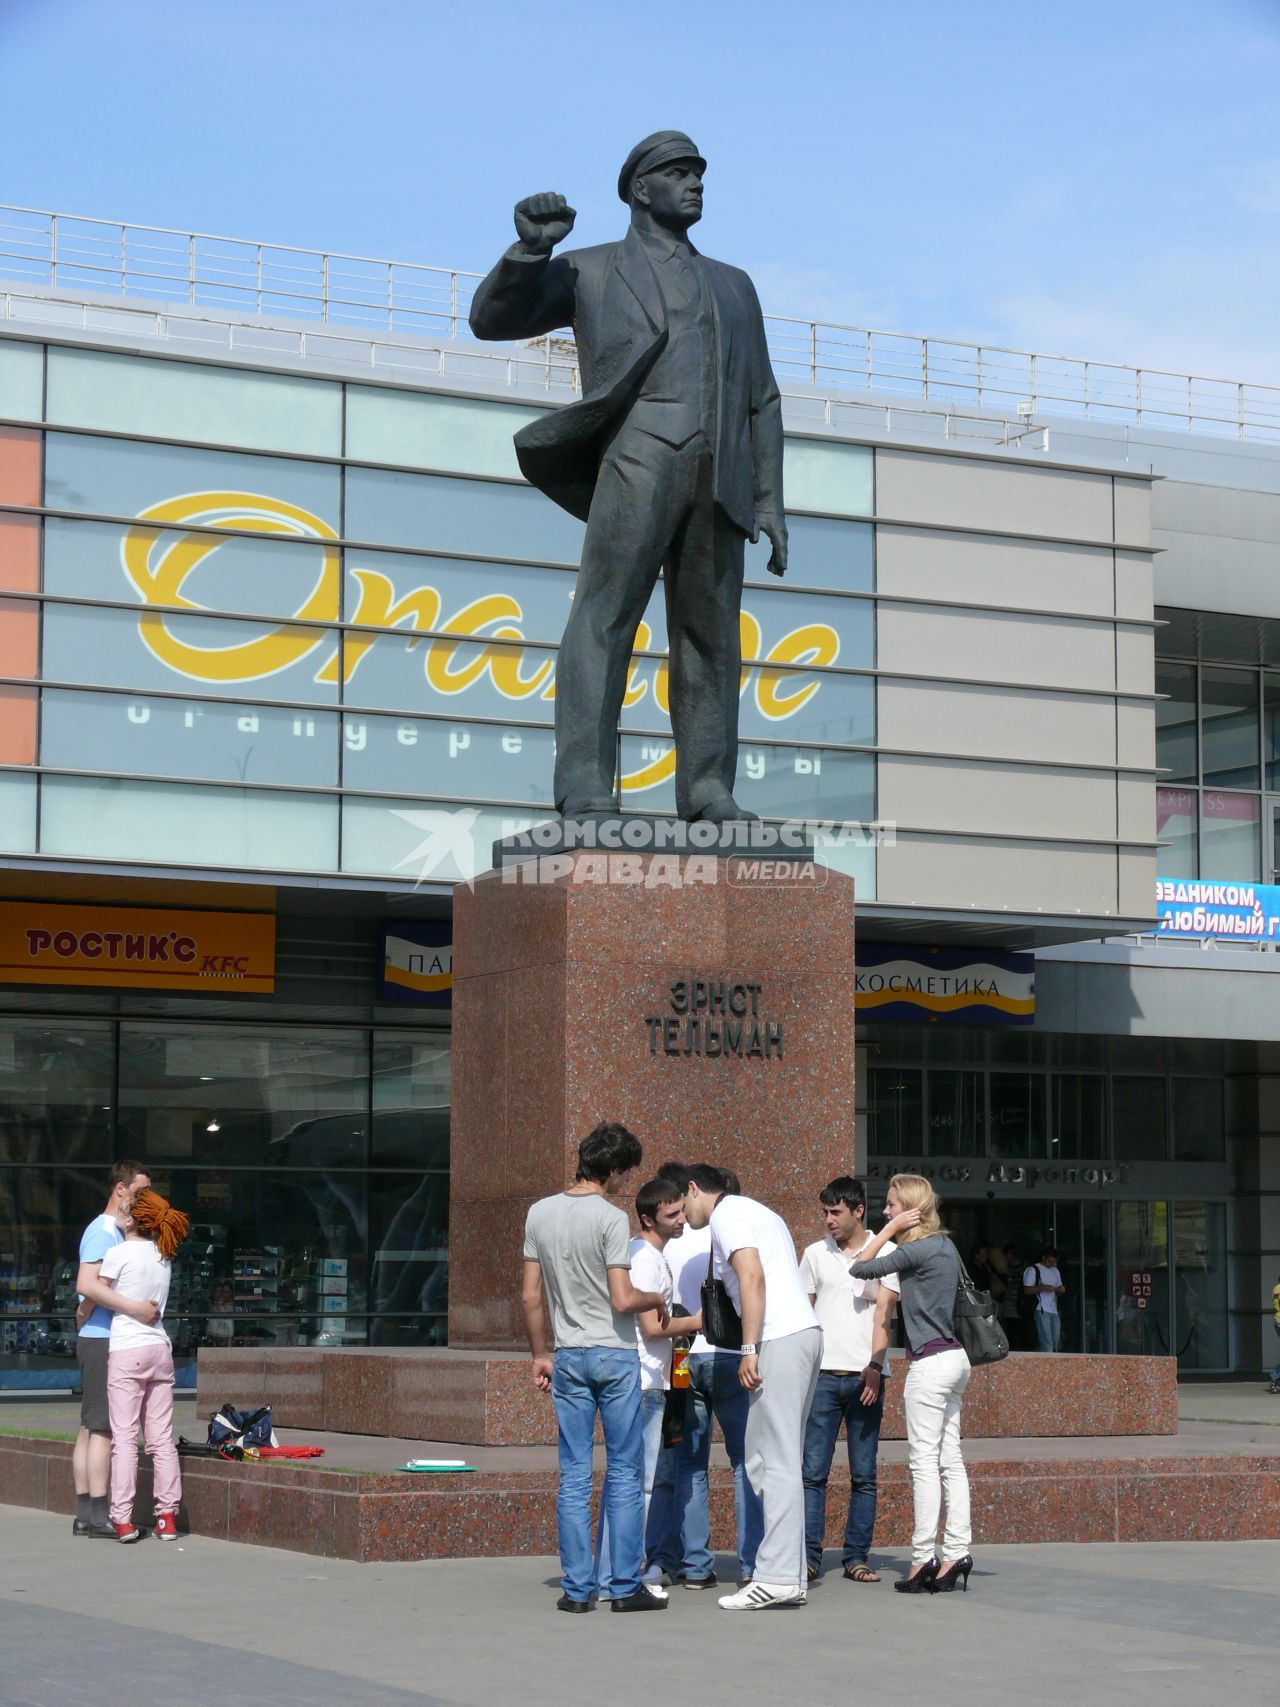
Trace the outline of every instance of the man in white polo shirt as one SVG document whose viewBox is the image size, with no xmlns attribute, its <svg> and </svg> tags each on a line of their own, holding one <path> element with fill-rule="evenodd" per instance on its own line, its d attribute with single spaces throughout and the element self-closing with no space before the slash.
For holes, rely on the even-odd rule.
<svg viewBox="0 0 1280 1707">
<path fill-rule="evenodd" d="M 823 1334 L 802 1283 L 791 1234 L 779 1215 L 751 1198 L 728 1194 L 726 1176 L 714 1166 L 699 1164 L 691 1168 L 685 1200 L 685 1215 L 691 1227 L 710 1226 L 715 1269 L 743 1321 L 739 1382 L 750 1398 L 745 1441 L 747 1474 L 763 1505 L 764 1528 L 756 1555 L 753 1581 L 718 1602 L 725 1610 L 761 1610 L 772 1606 L 804 1604 L 807 1598 L 802 1459 L 804 1428 L 819 1370 Z"/>
<path fill-rule="evenodd" d="M 1066 1291 L 1058 1265 L 1058 1253 L 1052 1246 L 1046 1246 L 1041 1253 L 1039 1262 L 1026 1268 L 1023 1277 L 1023 1293 L 1036 1299 L 1034 1318 L 1040 1352 L 1055 1353 L 1061 1349 L 1061 1318 L 1058 1300 Z"/>
<path fill-rule="evenodd" d="M 851 1278 L 849 1263 L 868 1241 L 865 1188 L 859 1179 L 840 1175 L 819 1193 L 827 1236 L 806 1248 L 801 1260 L 801 1275 L 823 1330 L 823 1352 L 820 1373 L 806 1424 L 803 1467 L 808 1581 L 820 1579 L 826 1519 L 826 1490 L 840 1424 L 846 1427 L 851 1492 L 841 1553 L 845 1579 L 872 1584 L 880 1579 L 868 1564 L 877 1507 L 877 1460 L 888 1359 L 889 1330 L 900 1289 L 896 1274 L 879 1281 Z"/>
</svg>

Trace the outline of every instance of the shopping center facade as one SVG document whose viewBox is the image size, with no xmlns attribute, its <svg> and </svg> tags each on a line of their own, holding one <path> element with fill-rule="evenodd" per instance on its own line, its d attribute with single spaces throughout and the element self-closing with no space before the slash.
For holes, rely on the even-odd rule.
<svg viewBox="0 0 1280 1707">
<path fill-rule="evenodd" d="M 194 1219 L 171 1324 L 182 1359 L 204 1344 L 434 1344 L 445 1338 L 448 1256 L 450 916 L 453 887 L 488 868 L 491 841 L 549 817 L 557 643 L 571 598 L 582 527 L 519 479 L 511 432 L 575 395 L 571 344 L 483 350 L 466 337 L 466 276 L 10 213 L 0 264 L 0 1385 L 69 1384 L 73 1251 L 115 1157 L 133 1156 Z M 779 585 L 750 548 L 743 614 L 740 797 L 767 821 L 815 825 L 820 859 L 855 876 L 859 905 L 858 1129 L 848 1151 L 876 1193 L 900 1163 L 931 1172 L 964 1247 L 1057 1248 L 1067 1284 L 1065 1349 L 1175 1353 L 1185 1371 L 1255 1370 L 1273 1355 L 1268 1302 L 1280 1256 L 1280 998 L 1267 886 L 1280 879 L 1280 394 L 771 319 L 784 405 L 792 571 Z M 674 808 L 660 589 L 638 637 L 617 751 L 622 810 L 661 816 Z M 690 1147 L 731 1160 L 750 1188 L 752 1149 L 787 1135 L 707 1133 Z M 1171 931 L 1156 933 L 1157 880 L 1166 882 Z"/>
</svg>

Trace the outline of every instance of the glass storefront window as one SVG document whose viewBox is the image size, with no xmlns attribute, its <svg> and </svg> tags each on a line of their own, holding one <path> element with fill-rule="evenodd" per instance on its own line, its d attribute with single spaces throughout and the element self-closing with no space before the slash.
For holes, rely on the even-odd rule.
<svg viewBox="0 0 1280 1707">
<path fill-rule="evenodd" d="M 1199 873 L 1198 833 L 1199 792 L 1189 788 L 1158 787 L 1156 791 L 1156 833 L 1158 840 L 1164 844 L 1157 856 L 1159 874 L 1172 878 L 1193 878 Z"/>
<path fill-rule="evenodd" d="M 987 1128 L 983 1074 L 978 1071 L 930 1071 L 928 1082 L 928 1147 L 931 1154 L 973 1156 L 984 1154 Z"/>
<path fill-rule="evenodd" d="M 787 440 L 784 467 L 785 504 L 788 510 L 809 510 L 841 515 L 870 515 L 873 511 L 874 466 L 873 453 L 868 447 L 792 437 Z"/>
<path fill-rule="evenodd" d="M 442 884 L 465 881 L 492 867 L 492 842 L 524 831 L 551 816 L 546 808 L 531 810 L 517 806 L 483 809 L 420 799 L 372 799 L 351 795 L 342 800 L 342 870 Z"/>
<path fill-rule="evenodd" d="M 345 523 L 347 538 L 372 545 L 387 544 L 451 553 L 577 566 L 585 526 L 530 486 L 355 467 L 347 469 Z"/>
<path fill-rule="evenodd" d="M 447 1339 L 448 1171 L 437 1171 L 414 1176 L 371 1174 L 369 1184 L 370 1208 L 369 1343 L 382 1346 L 444 1344 Z"/>
<path fill-rule="evenodd" d="M 357 460 L 473 474 L 521 478 L 512 439 L 515 432 L 541 417 L 547 411 L 474 399 L 396 389 L 352 385 L 347 387 L 346 455 Z"/>
<path fill-rule="evenodd" d="M 285 783 L 320 788 L 336 787 L 339 779 L 339 720 L 336 712 L 234 702 L 191 701 L 116 693 L 47 689 L 42 692 L 41 759 L 45 765 L 68 769 L 262 783 Z"/>
<path fill-rule="evenodd" d="M 1170 1355 L 1168 1203 L 1160 1202 L 1115 1204 L 1116 1319 L 1116 1352 L 1123 1355 Z"/>
<path fill-rule="evenodd" d="M 1173 1155 L 1175 1161 L 1219 1162 L 1225 1160 L 1224 1082 L 1220 1079 L 1175 1078 L 1173 1082 Z"/>
<path fill-rule="evenodd" d="M 795 587 L 816 587 L 848 592 L 871 592 L 874 588 L 874 529 L 870 523 L 837 520 L 827 517 L 788 514 L 789 552 L 788 586 Z M 764 535 L 753 545 L 748 543 L 745 554 L 745 574 L 747 582 L 776 587 L 776 579 L 766 572 L 772 546 Z M 794 452 L 794 441 L 788 441 L 786 456 L 789 461 Z"/>
<path fill-rule="evenodd" d="M 1110 1209 L 1107 1203 L 1086 1201 L 1080 1205 L 1082 1216 L 1082 1285 L 1080 1314 L 1082 1335 L 1081 1350 L 1088 1353 L 1104 1353 L 1113 1351 L 1109 1302 L 1109 1267 L 1108 1262 Z"/>
<path fill-rule="evenodd" d="M 1156 765 L 1168 771 L 1166 783 L 1194 783 L 1198 780 L 1196 700 L 1196 670 L 1194 665 L 1168 662 L 1158 659 L 1156 663 L 1155 692 L 1170 697 L 1156 702 Z"/>
<path fill-rule="evenodd" d="M 447 1170 L 450 1109 L 451 1038 L 448 1031 L 423 1036 L 390 1031 L 374 1032 L 372 1064 L 373 1106 L 371 1166 Z"/>
<path fill-rule="evenodd" d="M 34 774 L 0 770 L 0 852 L 30 852 L 35 851 L 37 779 Z"/>
<path fill-rule="evenodd" d="M 61 425 L 143 434 L 149 437 L 203 441 L 321 456 L 341 456 L 342 386 L 334 382 L 230 368 L 51 346 L 48 361 L 48 419 Z"/>
<path fill-rule="evenodd" d="M 0 1017 L 0 1162 L 64 1165 L 101 1164 L 104 1175 L 112 1157 L 114 1027 L 108 1022 L 28 1019 Z"/>
<path fill-rule="evenodd" d="M 1052 1156 L 1057 1160 L 1099 1159 L 1109 1155 L 1106 1127 L 1106 1081 L 1101 1075 L 1055 1074 L 1052 1079 L 1052 1120 L 1050 1146 Z"/>
<path fill-rule="evenodd" d="M 1201 878 L 1231 881 L 1258 880 L 1260 876 L 1260 796 L 1206 789 L 1201 794 Z"/>
<path fill-rule="evenodd" d="M 1257 672 L 1207 665 L 1201 668 L 1201 704 L 1202 774 L 1206 787 L 1231 788 L 1257 788 L 1259 784 L 1259 680 Z"/>
<path fill-rule="evenodd" d="M 553 805 L 554 738 L 552 730 L 450 722 L 440 719 L 389 718 L 348 711 L 342 716 L 342 780 L 345 788 L 402 794 L 418 789 L 442 797 L 494 796 L 546 807 Z"/>
<path fill-rule="evenodd" d="M 331 796 L 117 779 L 94 779 L 46 774 L 41 781 L 40 851 L 80 858 L 119 858 L 161 863 L 273 870 L 330 871 L 337 870 L 339 798 Z"/>
<path fill-rule="evenodd" d="M 342 1029 L 225 1025 L 173 1026 L 123 1022 L 120 1046 L 120 1145 L 124 1153 L 148 1160 L 203 1163 L 220 1167 L 337 1168 L 365 1165 L 369 1065 L 365 1033 Z"/>
<path fill-rule="evenodd" d="M 0 416 L 37 421 L 42 418 L 44 345 L 0 337 Z"/>
<path fill-rule="evenodd" d="M 1112 1129 L 1114 1158 L 1119 1161 L 1164 1161 L 1167 1153 L 1165 1081 L 1160 1077 L 1118 1077 L 1112 1078 Z"/>
<path fill-rule="evenodd" d="M 891 1158 L 912 1158 L 924 1154 L 922 1071 L 918 1069 L 885 1067 L 871 1069 L 869 1107 L 870 1147 L 873 1154 Z"/>
<path fill-rule="evenodd" d="M 1180 1369 L 1226 1369 L 1230 1361 L 1224 1205 L 1181 1201 L 1173 1206 L 1173 1219 L 1176 1284 L 1174 1303 L 1174 1340 Z"/>
<path fill-rule="evenodd" d="M 75 1286 L 80 1236 L 94 1215 L 101 1213 L 107 1198 L 109 1161 L 52 1165 L 45 1159 L 39 1168 L 0 1167 L 0 1388 L 67 1388 L 77 1380 L 75 1357 Z"/>
<path fill-rule="evenodd" d="M 1023 1074 L 1008 1072 L 991 1072 L 989 1083 L 989 1152 L 993 1157 L 1010 1158 L 1042 1156 L 1045 1150 L 1045 1106 L 1046 1080 L 1043 1074 Z"/>
<path fill-rule="evenodd" d="M 1280 675 L 1268 672 L 1263 674 L 1263 726 L 1265 785 L 1268 790 L 1280 790 Z"/>
</svg>

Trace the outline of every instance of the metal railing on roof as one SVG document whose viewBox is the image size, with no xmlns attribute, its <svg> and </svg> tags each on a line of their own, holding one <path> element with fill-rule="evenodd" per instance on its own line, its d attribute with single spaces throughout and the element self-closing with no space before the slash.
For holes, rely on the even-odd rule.
<svg viewBox="0 0 1280 1707">
<path fill-rule="evenodd" d="M 480 273 L 71 215 L 0 204 L 0 272 L 9 278 L 73 292 L 77 289 L 216 311 L 223 315 L 317 321 L 334 328 L 428 339 L 468 340 L 467 312 Z M 770 350 L 780 385 L 844 397 L 857 393 L 909 397 L 950 409 L 977 408 L 1025 420 L 1051 417 L 1280 442 L 1280 387 L 766 314 Z M 560 338 L 548 342 L 542 365 L 572 366 L 571 344 Z M 528 359 L 494 351 L 513 373 L 528 368 Z"/>
</svg>

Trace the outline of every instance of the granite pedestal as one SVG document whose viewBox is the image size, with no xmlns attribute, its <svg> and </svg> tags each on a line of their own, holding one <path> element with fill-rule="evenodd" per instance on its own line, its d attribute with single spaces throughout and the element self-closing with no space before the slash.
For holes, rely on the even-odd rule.
<svg viewBox="0 0 1280 1707">
<path fill-rule="evenodd" d="M 779 1211 L 801 1243 L 817 1235 L 814 1190 L 829 1178 L 855 1168 L 854 892 L 851 878 L 808 861 L 595 850 L 511 863 L 455 893 L 449 1341 L 451 1348 L 513 1348 L 524 1344 L 518 1297 L 524 1217 L 531 1203 L 572 1183 L 579 1140 L 602 1120 L 622 1121 L 640 1136 L 646 1154 L 633 1189 L 668 1157 L 727 1163 L 739 1172 L 744 1190 Z"/>
</svg>

